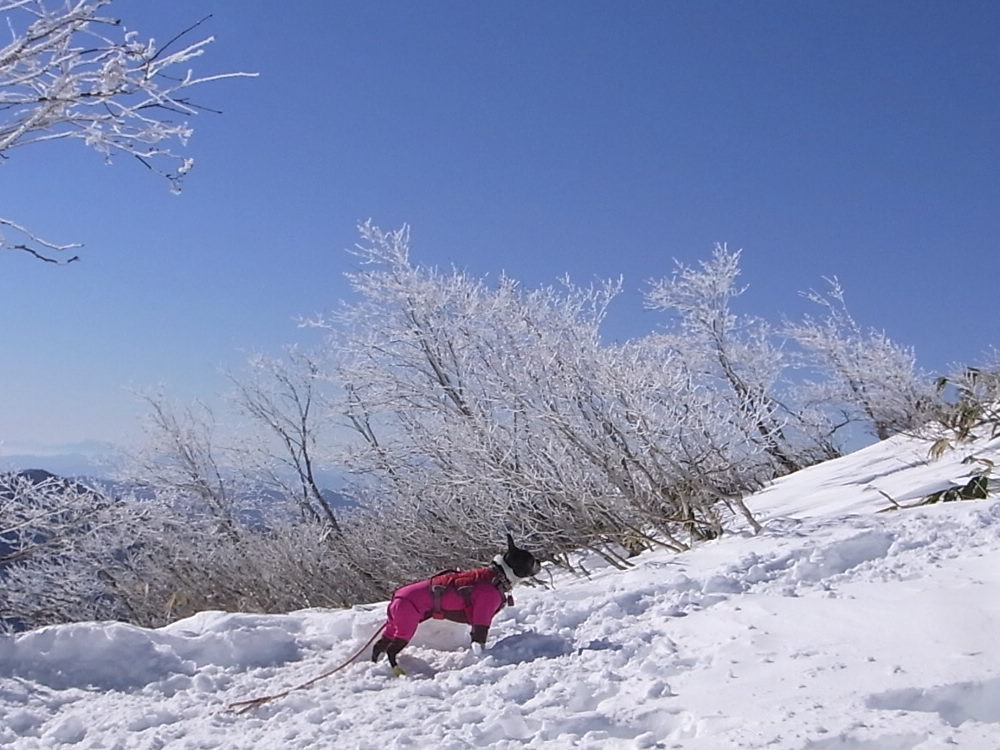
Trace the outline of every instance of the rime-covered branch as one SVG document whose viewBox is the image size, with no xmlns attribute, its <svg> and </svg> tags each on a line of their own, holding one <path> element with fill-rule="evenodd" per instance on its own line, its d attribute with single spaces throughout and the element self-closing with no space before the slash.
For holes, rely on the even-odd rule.
<svg viewBox="0 0 1000 750">
<path fill-rule="evenodd" d="M 0 0 L 0 14 L 4 19 L 9 41 L 0 49 L 0 159 L 8 159 L 17 148 L 63 139 L 76 139 L 110 159 L 117 155 L 131 156 L 167 180 L 172 191 L 179 192 L 185 175 L 193 168 L 194 158 L 182 152 L 193 131 L 187 119 L 207 109 L 189 97 L 198 84 L 222 79 L 256 75 L 242 72 L 198 76 L 188 66 L 203 54 L 213 37 L 188 41 L 188 36 L 207 18 L 194 24 L 159 47 L 104 12 L 113 0 Z M 52 263 L 70 263 L 60 257 L 64 251 L 78 246 L 46 242 L 8 217 L 0 220 L 15 236 L 0 236 L 0 249 L 17 250 Z"/>
</svg>

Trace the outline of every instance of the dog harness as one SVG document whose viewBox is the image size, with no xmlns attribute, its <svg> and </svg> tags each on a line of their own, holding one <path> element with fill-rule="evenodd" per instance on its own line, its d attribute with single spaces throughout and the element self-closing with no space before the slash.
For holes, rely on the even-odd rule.
<svg viewBox="0 0 1000 750">
<path fill-rule="evenodd" d="M 435 619 L 446 619 L 442 606 L 442 597 L 449 588 L 454 588 L 464 601 L 467 620 L 472 621 L 472 592 L 477 583 L 486 582 L 492 584 L 503 594 L 501 608 L 504 604 L 513 605 L 513 600 L 509 593 L 511 585 L 504 574 L 493 567 L 484 567 L 468 571 L 462 571 L 451 569 L 441 571 L 430 578 L 430 586 L 432 597 L 432 606 L 429 616 Z"/>
</svg>

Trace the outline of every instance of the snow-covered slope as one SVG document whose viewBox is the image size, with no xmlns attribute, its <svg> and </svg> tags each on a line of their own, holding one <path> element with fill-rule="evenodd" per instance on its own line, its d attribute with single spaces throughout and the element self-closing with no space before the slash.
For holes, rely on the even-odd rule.
<svg viewBox="0 0 1000 750">
<path fill-rule="evenodd" d="M 273 616 L 207 613 L 152 631 L 120 624 L 86 623 L 48 628 L 0 640 L 0 748 L 91 748 L 95 750 L 391 748 L 631 748 L 841 750 L 996 750 L 1000 743 L 1000 501 L 992 498 L 878 514 L 889 502 L 880 490 L 905 505 L 949 484 L 963 484 L 983 463 L 962 463 L 969 455 L 1000 461 L 1000 440 L 965 446 L 929 463 L 927 444 L 900 437 L 780 480 L 748 501 L 766 528 L 761 535 L 733 534 L 680 555 L 647 553 L 631 571 L 595 570 L 589 579 L 554 578 L 550 590 L 525 589 L 495 623 L 486 657 L 469 654 L 465 626 L 429 621 L 399 660 L 409 675 L 394 679 L 385 665 L 360 661 L 310 687 L 241 715 L 226 708 L 233 701 L 287 690 L 340 663 L 362 645 L 382 622 L 383 605 Z"/>
</svg>

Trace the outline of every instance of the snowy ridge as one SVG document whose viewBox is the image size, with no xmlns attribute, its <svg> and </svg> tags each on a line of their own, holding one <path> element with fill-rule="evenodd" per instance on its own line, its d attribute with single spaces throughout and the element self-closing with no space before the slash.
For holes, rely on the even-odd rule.
<svg viewBox="0 0 1000 750">
<path fill-rule="evenodd" d="M 1000 502 L 992 498 L 878 514 L 889 503 L 879 490 L 908 503 L 981 470 L 983 463 L 962 463 L 970 455 L 997 461 L 1000 441 L 966 446 L 933 463 L 926 459 L 926 443 L 898 438 L 780 480 L 749 500 L 765 527 L 758 537 L 739 532 L 680 555 L 649 553 L 628 571 L 596 569 L 588 580 L 557 576 L 549 589 L 517 590 L 517 605 L 496 619 L 485 658 L 468 653 L 466 627 L 444 622 L 426 622 L 399 660 L 409 674 L 399 679 L 363 659 L 316 685 L 239 716 L 226 709 L 229 702 L 286 690 L 336 665 L 363 644 L 382 621 L 383 605 L 272 616 L 207 612 L 154 631 L 116 623 L 76 623 L 0 639 L 0 747 L 122 750 L 172 748 L 630 748 L 844 750 L 996 749 L 1000 732 L 1000 661 L 994 643 L 1000 619 Z"/>
</svg>

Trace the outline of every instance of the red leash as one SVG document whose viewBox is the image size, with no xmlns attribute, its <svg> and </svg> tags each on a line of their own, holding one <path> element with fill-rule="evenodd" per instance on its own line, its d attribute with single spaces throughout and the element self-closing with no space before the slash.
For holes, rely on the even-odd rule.
<svg viewBox="0 0 1000 750">
<path fill-rule="evenodd" d="M 305 682 L 280 693 L 236 702 L 229 704 L 229 708 L 238 713 L 243 713 L 273 700 L 284 697 L 295 691 L 306 688 L 348 666 L 370 646 L 385 628 L 383 623 L 375 632 L 367 642 L 344 662 Z"/>
</svg>

